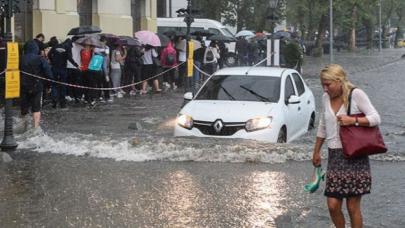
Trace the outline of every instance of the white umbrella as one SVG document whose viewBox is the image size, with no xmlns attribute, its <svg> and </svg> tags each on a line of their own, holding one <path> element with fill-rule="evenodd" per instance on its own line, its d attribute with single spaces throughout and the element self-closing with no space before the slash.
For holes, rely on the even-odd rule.
<svg viewBox="0 0 405 228">
<path fill-rule="evenodd" d="M 236 37 L 242 37 L 251 36 L 255 36 L 255 33 L 251 32 L 253 31 L 246 30 L 242 30 L 238 32 L 235 36 Z"/>
<path fill-rule="evenodd" d="M 184 51 L 186 51 L 186 43 L 187 43 L 186 39 L 182 39 L 181 41 L 177 42 L 175 46 L 177 50 L 178 49 Z M 196 40 L 192 39 L 191 41 L 193 41 L 194 45 L 194 50 L 198 49 L 202 47 L 200 42 Z"/>
</svg>

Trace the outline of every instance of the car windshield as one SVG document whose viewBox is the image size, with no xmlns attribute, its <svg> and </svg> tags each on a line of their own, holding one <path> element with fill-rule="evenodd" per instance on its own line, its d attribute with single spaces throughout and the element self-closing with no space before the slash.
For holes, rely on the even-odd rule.
<svg viewBox="0 0 405 228">
<path fill-rule="evenodd" d="M 195 99 L 198 100 L 225 100 L 248 101 L 275 102 L 278 102 L 280 95 L 280 81 L 280 77 L 257 76 L 225 75 L 218 75 L 210 78 L 210 79 L 204 86 L 197 95 Z"/>
<path fill-rule="evenodd" d="M 221 29 L 225 34 L 225 36 L 232 37 L 234 37 L 234 33 L 233 35 L 227 28 L 221 28 Z"/>
</svg>

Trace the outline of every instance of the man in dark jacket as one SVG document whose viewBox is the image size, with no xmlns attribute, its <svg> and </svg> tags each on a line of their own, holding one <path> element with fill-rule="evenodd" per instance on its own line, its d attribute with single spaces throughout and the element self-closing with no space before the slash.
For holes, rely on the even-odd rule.
<svg viewBox="0 0 405 228">
<path fill-rule="evenodd" d="M 36 43 L 32 39 L 25 44 L 24 49 L 24 54 L 21 58 L 20 64 L 21 76 L 21 112 L 22 116 L 26 116 L 29 112 L 30 107 L 33 114 L 34 127 L 38 127 L 40 122 L 41 112 L 40 114 L 41 106 L 41 97 L 43 88 L 43 84 L 41 80 L 26 74 L 24 72 L 35 75 L 40 76 L 45 76 L 52 79 L 52 74 L 51 69 L 46 59 L 39 55 L 39 48 Z"/>
<path fill-rule="evenodd" d="M 236 43 L 235 49 L 238 56 L 239 64 L 241 66 L 246 66 L 248 63 L 248 45 L 249 45 L 247 41 L 244 37 L 239 37 Z"/>
<path fill-rule="evenodd" d="M 45 54 L 46 44 L 43 42 L 45 42 L 45 38 L 44 34 L 41 33 L 37 35 L 36 36 L 34 40 L 38 47 L 38 54 L 44 57 L 46 56 Z"/>
<path fill-rule="evenodd" d="M 48 53 L 48 57 L 52 66 L 52 72 L 55 79 L 56 80 L 67 84 L 67 61 L 69 61 L 77 68 L 79 67 L 77 63 L 72 59 L 71 49 L 69 49 L 69 44 L 66 42 L 59 44 L 57 40 L 56 40 L 54 45 Z M 57 107 L 58 102 L 61 108 L 66 108 L 66 86 L 64 85 L 53 83 L 51 93 L 52 91 L 52 100 L 53 108 Z"/>
</svg>

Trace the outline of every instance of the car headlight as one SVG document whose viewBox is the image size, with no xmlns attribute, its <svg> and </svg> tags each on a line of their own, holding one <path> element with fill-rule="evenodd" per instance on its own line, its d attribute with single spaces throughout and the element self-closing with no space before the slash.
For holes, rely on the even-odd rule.
<svg viewBox="0 0 405 228">
<path fill-rule="evenodd" d="M 193 121 L 192 117 L 184 114 L 180 114 L 177 118 L 177 120 L 176 120 L 178 125 L 182 127 L 187 129 L 191 129 L 193 126 Z"/>
<path fill-rule="evenodd" d="M 272 117 L 259 117 L 257 118 L 251 119 L 247 121 L 245 127 L 247 131 L 254 131 L 264 129 L 270 127 L 270 125 L 272 121 Z"/>
</svg>

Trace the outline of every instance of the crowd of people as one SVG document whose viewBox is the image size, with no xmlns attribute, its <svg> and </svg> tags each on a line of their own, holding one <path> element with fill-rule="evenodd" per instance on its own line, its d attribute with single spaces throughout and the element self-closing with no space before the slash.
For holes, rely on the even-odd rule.
<svg viewBox="0 0 405 228">
<path fill-rule="evenodd" d="M 178 44 L 184 42 L 184 37 L 172 36 L 165 46 L 159 47 L 148 45 L 138 45 L 130 46 L 118 41 L 112 42 L 102 35 L 95 35 L 91 38 L 96 38 L 100 45 L 95 45 L 91 42 L 83 41 L 86 36 L 72 36 L 61 42 L 56 37 L 52 37 L 46 43 L 44 34 L 38 34 L 34 39 L 26 42 L 23 49 L 21 68 L 22 73 L 21 108 L 22 115 L 26 115 L 30 108 L 34 115 L 34 125 L 38 126 L 42 101 L 51 103 L 53 108 L 66 108 L 70 101 L 93 106 L 101 102 L 113 102 L 115 98 L 119 99 L 125 96 L 143 95 L 150 91 L 154 93 L 160 93 L 164 90 L 176 90 L 186 85 L 186 48 L 179 48 Z M 196 85 L 218 69 L 221 57 L 218 42 L 212 40 L 207 48 L 201 36 L 195 40 L 201 44 L 194 51 L 194 62 L 197 67 L 194 71 L 192 83 Z M 42 79 L 42 78 L 51 79 L 52 81 Z"/>
</svg>

